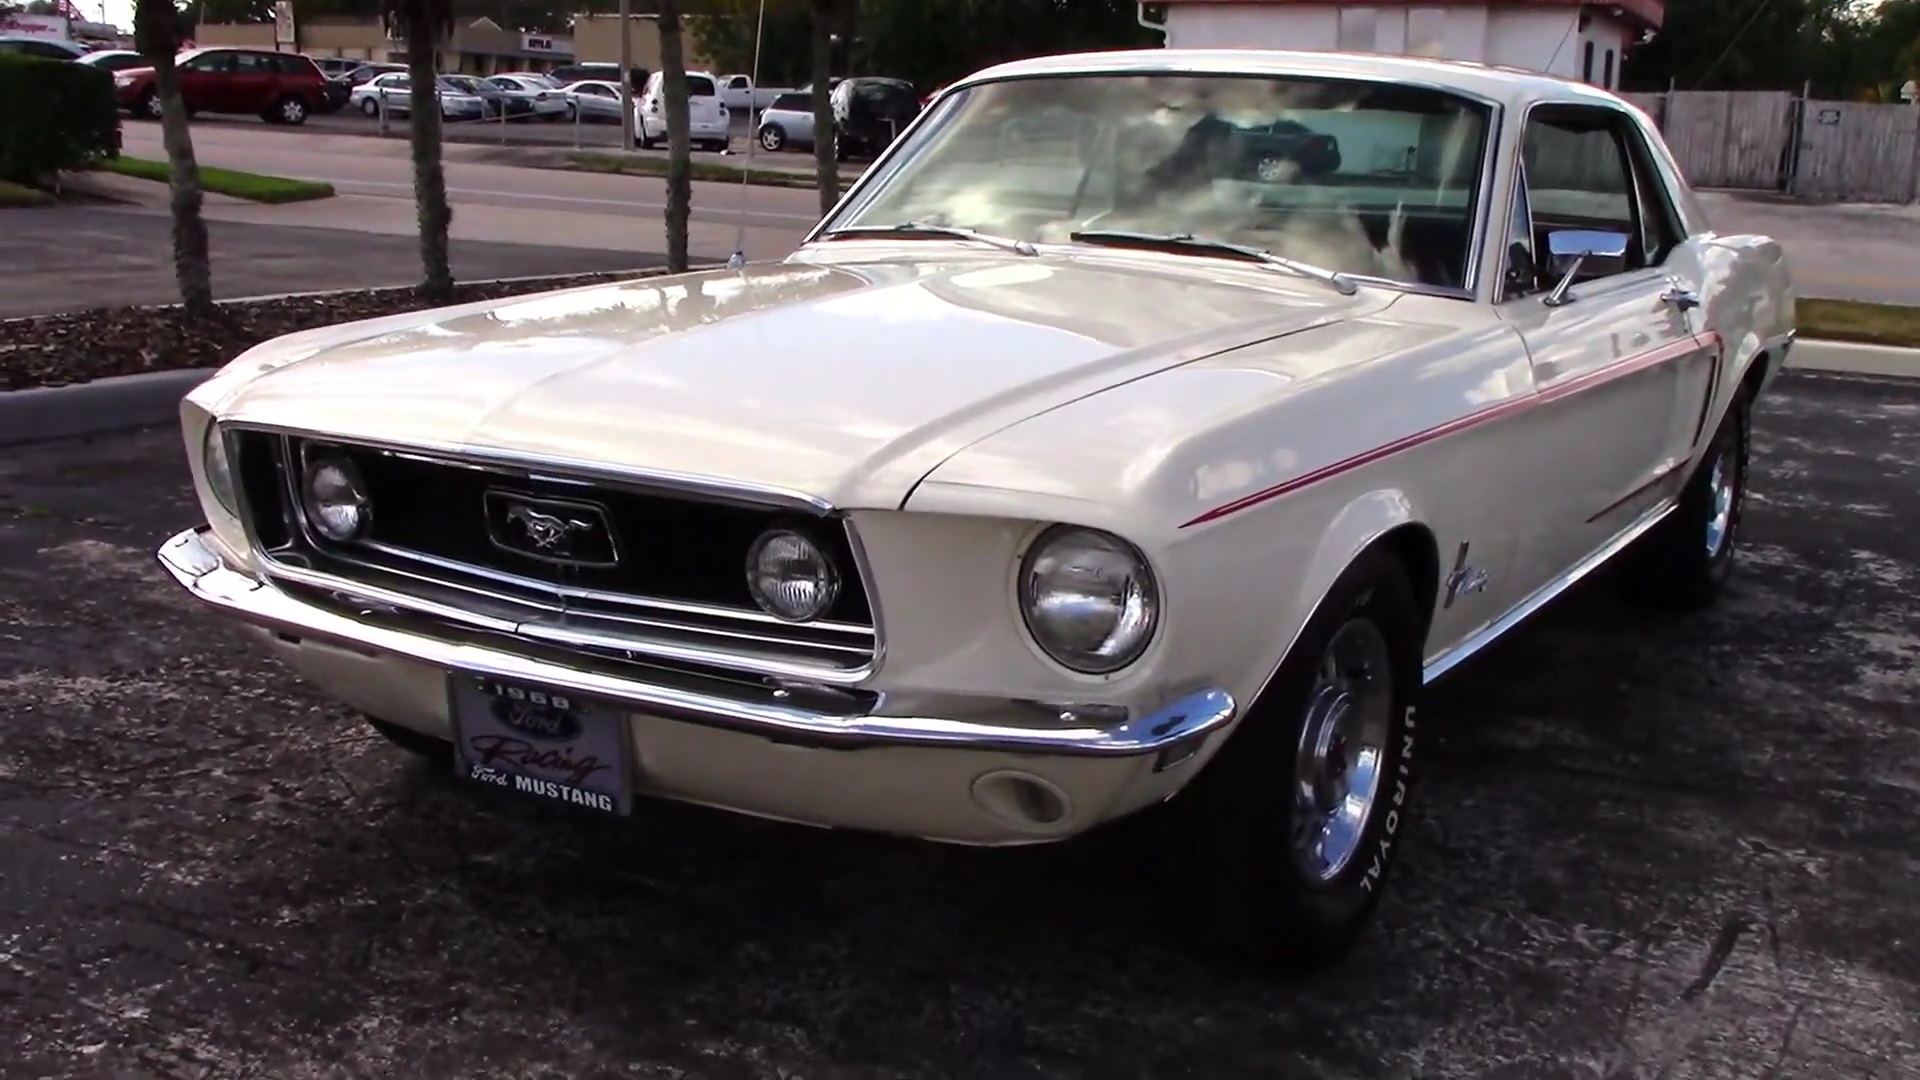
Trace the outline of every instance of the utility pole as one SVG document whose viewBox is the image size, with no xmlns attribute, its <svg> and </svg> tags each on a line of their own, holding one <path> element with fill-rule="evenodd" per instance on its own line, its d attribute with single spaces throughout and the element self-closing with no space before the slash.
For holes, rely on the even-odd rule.
<svg viewBox="0 0 1920 1080">
<path fill-rule="evenodd" d="M 631 74 L 632 47 L 631 42 L 631 0 L 619 0 L 620 39 L 620 84 L 622 147 L 623 151 L 634 150 L 635 126 L 635 113 Z"/>
</svg>

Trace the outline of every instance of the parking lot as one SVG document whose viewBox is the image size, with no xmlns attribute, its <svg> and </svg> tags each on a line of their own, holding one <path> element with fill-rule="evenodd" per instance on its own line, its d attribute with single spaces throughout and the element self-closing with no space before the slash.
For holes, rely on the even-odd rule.
<svg viewBox="0 0 1920 1080">
<path fill-rule="evenodd" d="M 197 519 L 177 435 L 166 429 L 10 451 L 0 462 L 0 679 L 10 701 L 0 733 L 0 983 L 15 1075 L 873 1077 L 1627 1078 L 1920 1077 L 1920 593 L 1920 386 L 1789 373 L 1758 416 L 1744 560 L 1727 603 L 1697 617 L 1654 618 L 1617 604 L 1605 575 L 1433 692 L 1426 721 L 1439 730 L 1405 860 L 1368 942 L 1341 970 L 1285 983 L 1230 976 L 1181 950 L 1182 882 L 1164 880 L 1126 828 L 1051 850 L 971 851 L 774 825 L 687 807 L 652 805 L 619 825 L 490 796 L 405 757 L 248 648 L 240 631 L 196 609 L 150 558 L 160 539 Z"/>
</svg>

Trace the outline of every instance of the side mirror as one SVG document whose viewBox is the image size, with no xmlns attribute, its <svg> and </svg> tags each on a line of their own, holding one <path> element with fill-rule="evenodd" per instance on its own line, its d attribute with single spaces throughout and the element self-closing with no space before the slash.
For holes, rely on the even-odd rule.
<svg viewBox="0 0 1920 1080">
<path fill-rule="evenodd" d="M 1547 238 L 1552 271 L 1562 276 L 1544 301 L 1549 306 L 1559 306 L 1569 301 L 1569 289 L 1576 280 L 1618 273 L 1623 269 L 1629 240 L 1627 234 L 1609 231 L 1568 229 L 1550 232 Z"/>
</svg>

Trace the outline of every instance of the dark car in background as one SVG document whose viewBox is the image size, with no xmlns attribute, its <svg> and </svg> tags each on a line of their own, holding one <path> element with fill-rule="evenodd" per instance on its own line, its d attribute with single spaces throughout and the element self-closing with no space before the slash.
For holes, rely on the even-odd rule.
<svg viewBox="0 0 1920 1080">
<path fill-rule="evenodd" d="M 369 61 L 359 63 L 337 78 L 346 83 L 350 92 L 352 88 L 362 85 L 380 75 L 391 72 L 404 72 L 408 70 L 405 64 Z"/>
<path fill-rule="evenodd" d="M 920 96 L 912 83 L 897 78 L 858 76 L 841 79 L 832 84 L 831 94 L 837 134 L 836 156 L 843 160 L 856 156 L 869 158 L 879 155 L 921 112 Z"/>
<path fill-rule="evenodd" d="M 1267 183 L 1281 182 L 1295 175 L 1314 177 L 1337 172 L 1342 162 L 1338 141 L 1332 136 L 1316 132 L 1297 121 L 1279 120 L 1266 125 L 1236 128 L 1234 135 L 1242 165 L 1254 178 Z"/>
<path fill-rule="evenodd" d="M 271 123 L 302 125 L 311 114 L 328 110 L 328 80 L 311 60 L 299 54 L 235 48 L 205 48 L 182 52 L 175 62 L 182 96 L 189 112 L 250 114 L 259 116 Z M 138 116 L 159 120 L 160 106 L 152 67 L 127 69 L 113 73 L 116 96 L 121 107 Z"/>
</svg>

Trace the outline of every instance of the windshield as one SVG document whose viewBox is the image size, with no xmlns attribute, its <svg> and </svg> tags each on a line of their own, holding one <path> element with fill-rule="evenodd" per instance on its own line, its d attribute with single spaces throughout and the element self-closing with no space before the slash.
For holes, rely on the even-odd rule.
<svg viewBox="0 0 1920 1080">
<path fill-rule="evenodd" d="M 1465 288 L 1490 117 L 1490 107 L 1434 88 L 1331 79 L 1210 75 L 1075 75 L 987 83 L 952 95 L 831 228 L 874 227 L 910 222 L 957 227 L 1035 243 L 1068 243 L 1076 230 L 1191 235 L 1245 245 L 1343 273 L 1447 289 Z"/>
</svg>

